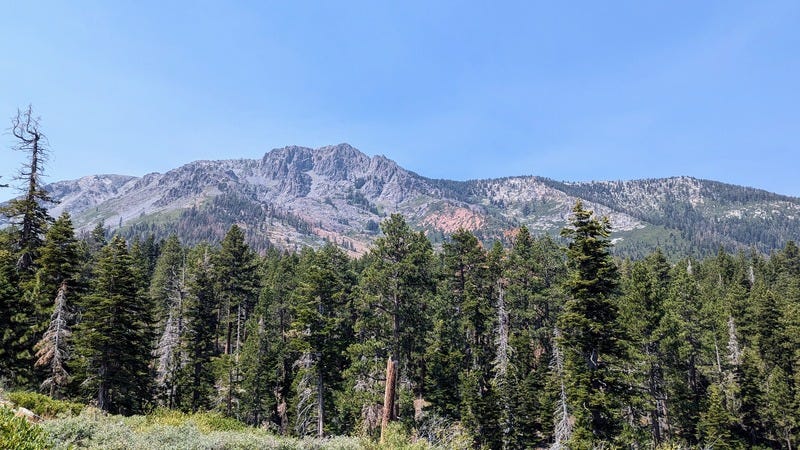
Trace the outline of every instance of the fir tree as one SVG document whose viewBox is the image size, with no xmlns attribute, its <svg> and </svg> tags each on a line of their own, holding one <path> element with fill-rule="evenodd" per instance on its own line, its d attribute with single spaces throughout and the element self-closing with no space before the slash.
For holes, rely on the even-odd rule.
<svg viewBox="0 0 800 450">
<path fill-rule="evenodd" d="M 629 433 L 636 434 L 640 417 L 645 416 L 650 426 L 650 431 L 653 442 L 660 444 L 668 438 L 669 427 L 663 367 L 664 357 L 661 345 L 662 333 L 660 327 L 664 312 L 664 303 L 668 294 L 670 281 L 669 266 L 662 252 L 658 250 L 642 260 L 632 263 L 624 276 L 625 286 L 625 294 L 620 305 L 621 323 L 626 324 L 627 334 L 631 339 L 630 358 L 631 365 L 628 372 L 634 375 L 628 382 L 642 387 L 640 398 L 632 398 L 628 406 L 629 412 L 628 423 L 630 427 Z M 645 366 L 643 370 L 637 367 Z"/>
<path fill-rule="evenodd" d="M 289 433 L 289 406 L 292 396 L 292 386 L 295 376 L 293 366 L 298 356 L 290 348 L 290 331 L 293 320 L 292 313 L 293 306 L 292 299 L 297 286 L 299 257 L 295 254 L 280 255 L 275 252 L 268 252 L 262 271 L 262 287 L 257 305 L 248 325 L 248 335 L 242 355 L 243 389 L 246 393 L 243 400 L 244 417 L 249 423 L 262 424 L 268 421 L 282 434 Z"/>
<path fill-rule="evenodd" d="M 216 295 L 221 307 L 219 323 L 224 340 L 224 352 L 223 365 L 227 368 L 225 378 L 220 384 L 225 389 L 225 407 L 228 414 L 232 414 L 234 407 L 239 401 L 239 385 L 242 376 L 239 364 L 241 347 L 246 339 L 246 322 L 257 301 L 258 283 L 258 274 L 255 254 L 244 241 L 244 234 L 237 225 L 233 225 L 224 238 L 221 247 L 214 260 Z"/>
<path fill-rule="evenodd" d="M 694 265 L 691 261 L 687 264 L 677 264 L 672 271 L 670 293 L 664 303 L 664 315 L 661 320 L 658 332 L 662 337 L 660 347 L 663 353 L 663 359 L 666 395 L 670 400 L 667 404 L 670 421 L 670 432 L 673 438 L 679 438 L 690 443 L 696 443 L 696 429 L 708 381 L 702 368 L 708 364 L 703 335 L 706 329 L 701 312 L 702 299 L 694 271 Z"/>
<path fill-rule="evenodd" d="M 80 256 L 78 242 L 75 237 L 73 225 L 69 213 L 63 212 L 48 229 L 36 264 L 39 268 L 39 278 L 44 287 L 43 294 L 52 299 L 65 282 L 70 289 L 78 288 L 80 268 Z"/>
<path fill-rule="evenodd" d="M 570 445 L 577 447 L 589 447 L 602 441 L 613 441 L 619 432 L 622 421 L 619 410 L 624 391 L 614 369 L 623 356 L 621 342 L 623 335 L 617 322 L 616 296 L 620 293 L 617 268 L 609 253 L 610 224 L 606 218 L 599 221 L 578 202 L 573 209 L 571 227 L 563 230 L 562 235 L 570 240 L 567 251 L 569 275 L 564 286 L 569 295 L 559 322 L 562 338 L 561 344 L 564 351 L 564 367 L 567 383 L 567 393 L 575 423 Z"/>
<path fill-rule="evenodd" d="M 182 336 L 185 361 L 179 374 L 178 383 L 182 386 L 177 393 L 179 406 L 184 410 L 197 411 L 211 408 L 214 391 L 214 377 L 212 369 L 212 359 L 217 353 L 215 343 L 218 306 L 213 287 L 210 248 L 206 245 L 199 245 L 192 250 L 189 259 L 187 293 L 185 304 L 185 329 Z"/>
<path fill-rule="evenodd" d="M 18 377 L 19 373 L 17 369 L 25 360 L 20 361 L 20 353 L 24 348 L 18 344 L 17 336 L 25 317 L 24 308 L 21 309 L 18 274 L 16 267 L 16 260 L 13 253 L 12 235 L 7 230 L 0 230 L 0 311 L 4 312 L 0 316 L 0 379 L 15 382 L 21 381 Z"/>
<path fill-rule="evenodd" d="M 711 385 L 708 391 L 707 407 L 705 412 L 701 414 L 698 428 L 701 434 L 704 445 L 710 448 L 724 450 L 740 448 L 739 444 L 734 437 L 731 429 L 735 419 L 726 408 L 724 394 L 721 387 L 716 383 Z"/>
<path fill-rule="evenodd" d="M 114 413 L 130 414 L 142 411 L 150 399 L 149 366 L 153 337 L 150 303 L 140 288 L 139 273 L 123 239 L 117 236 L 101 251 L 88 295 L 81 300 L 82 320 L 76 328 L 76 347 L 82 363 L 82 385 L 93 394 L 98 408 Z"/>
</svg>

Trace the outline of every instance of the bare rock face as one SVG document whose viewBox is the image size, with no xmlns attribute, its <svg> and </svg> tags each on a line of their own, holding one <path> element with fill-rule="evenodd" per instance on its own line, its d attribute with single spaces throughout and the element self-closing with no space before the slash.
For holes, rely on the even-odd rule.
<svg viewBox="0 0 800 450">
<path fill-rule="evenodd" d="M 391 213 L 402 213 L 413 226 L 426 231 L 435 242 L 461 228 L 472 231 L 487 243 L 496 240 L 508 242 L 523 224 L 534 232 L 555 234 L 568 223 L 572 208 L 578 199 L 597 214 L 609 217 L 622 253 L 631 248 L 642 253 L 658 247 L 677 248 L 701 245 L 705 248 L 754 246 L 765 252 L 800 234 L 800 200 L 747 188 L 687 177 L 643 180 L 571 183 L 530 176 L 461 182 L 429 179 L 401 167 L 385 156 L 368 156 L 346 143 L 315 149 L 293 146 L 272 150 L 258 160 L 195 161 L 163 174 L 155 173 L 139 177 L 116 175 L 97 175 L 50 184 L 47 189 L 59 203 L 49 211 L 54 215 L 69 211 L 79 231 L 89 230 L 99 222 L 130 237 L 153 233 L 162 238 L 175 231 L 186 243 L 219 240 L 230 225 L 236 222 L 246 230 L 250 243 L 260 250 L 272 246 L 291 250 L 331 241 L 354 253 L 363 253 L 378 234 L 378 224 Z"/>
</svg>

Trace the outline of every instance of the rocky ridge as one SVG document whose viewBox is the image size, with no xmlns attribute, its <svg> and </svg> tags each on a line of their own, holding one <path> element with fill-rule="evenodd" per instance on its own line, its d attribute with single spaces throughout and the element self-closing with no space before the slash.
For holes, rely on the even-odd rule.
<svg viewBox="0 0 800 450">
<path fill-rule="evenodd" d="M 218 241 L 231 224 L 237 223 L 246 229 L 249 241 L 260 250 L 272 246 L 289 250 L 332 241 L 354 253 L 363 253 L 378 233 L 378 223 L 391 213 L 402 213 L 412 225 L 426 232 L 436 244 L 460 227 L 475 232 L 483 241 L 506 240 L 512 231 L 524 224 L 535 232 L 555 234 L 566 224 L 575 201 L 579 200 L 598 214 L 610 217 L 619 252 L 635 256 L 658 246 L 680 254 L 696 246 L 702 252 L 722 245 L 733 249 L 754 247 L 767 253 L 800 233 L 800 200 L 754 189 L 686 177 L 644 180 L 581 183 L 559 182 L 542 177 L 522 176 L 486 180 L 456 181 L 430 179 L 407 170 L 384 156 L 368 156 L 346 143 L 314 149 L 294 146 L 271 150 L 263 158 L 193 162 L 162 174 L 154 173 L 139 177 L 116 175 L 94 175 L 46 186 L 59 204 L 51 209 L 53 216 L 69 210 L 78 231 L 87 231 L 100 222 L 130 237 L 154 233 L 161 238 L 175 231 L 187 244 L 202 240 Z"/>
</svg>

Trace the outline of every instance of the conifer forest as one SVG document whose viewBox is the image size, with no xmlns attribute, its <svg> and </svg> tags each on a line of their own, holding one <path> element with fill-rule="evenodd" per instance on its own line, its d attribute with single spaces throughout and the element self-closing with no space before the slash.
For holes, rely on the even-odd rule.
<svg viewBox="0 0 800 450">
<path fill-rule="evenodd" d="M 469 231 L 456 231 L 436 247 L 400 215 L 390 215 L 380 226 L 380 235 L 366 254 L 355 258 L 334 245 L 292 253 L 270 249 L 258 254 L 247 245 L 243 228 L 233 224 L 220 244 L 185 245 L 174 235 L 162 241 L 146 235 L 126 240 L 99 225 L 89 234 L 77 235 L 68 213 L 53 219 L 47 213 L 49 198 L 40 181 L 45 154 L 35 122 L 23 114 L 13 129 L 29 161 L 22 173 L 24 193 L 1 210 L 13 225 L 0 230 L 0 377 L 5 391 L 36 391 L 53 398 L 90 405 L 108 414 L 145 414 L 160 408 L 187 412 L 212 411 L 286 437 L 357 435 L 378 441 L 384 419 L 401 423 L 413 439 L 435 442 L 442 433 L 462 433 L 471 448 L 511 449 L 668 448 L 796 448 L 800 439 L 800 247 L 791 241 L 774 253 L 720 251 L 707 259 L 668 259 L 659 250 L 637 261 L 611 257 L 610 223 L 577 203 L 559 239 L 518 228 L 510 246 L 484 244 Z M 387 365 L 395 371 L 391 402 L 387 402 Z"/>
</svg>

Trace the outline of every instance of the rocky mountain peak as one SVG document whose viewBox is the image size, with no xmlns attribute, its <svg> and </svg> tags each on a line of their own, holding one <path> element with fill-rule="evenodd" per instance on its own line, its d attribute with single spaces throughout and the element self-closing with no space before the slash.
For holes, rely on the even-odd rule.
<svg viewBox="0 0 800 450">
<path fill-rule="evenodd" d="M 461 228 L 473 231 L 486 242 L 506 239 L 510 232 L 524 225 L 534 232 L 555 234 L 568 222 L 575 200 L 583 200 L 587 207 L 612 219 L 617 247 L 623 254 L 640 255 L 658 246 L 667 251 L 682 252 L 687 249 L 746 248 L 754 247 L 767 252 L 800 233 L 800 200 L 753 189 L 687 177 L 617 181 L 569 183 L 537 177 L 517 177 L 459 182 L 429 179 L 407 170 L 383 155 L 368 156 L 347 143 L 316 148 L 289 146 L 268 151 L 260 160 L 236 159 L 217 161 L 195 161 L 162 174 L 154 173 L 139 177 L 100 175 L 54 183 L 46 187 L 59 204 L 49 210 L 52 215 L 68 210 L 78 230 L 88 230 L 101 221 L 129 236 L 156 233 L 159 238 L 176 232 L 186 243 L 218 240 L 233 222 L 246 229 L 251 243 L 261 250 L 270 245 L 290 249 L 332 241 L 353 252 L 362 253 L 379 233 L 378 224 L 393 212 L 402 213 L 413 226 L 425 231 L 438 243 L 449 233 Z"/>
</svg>

